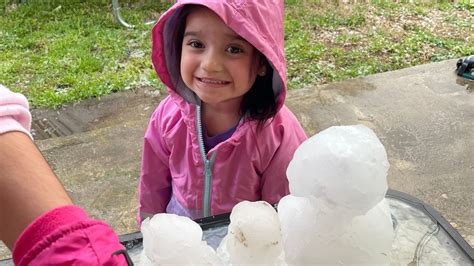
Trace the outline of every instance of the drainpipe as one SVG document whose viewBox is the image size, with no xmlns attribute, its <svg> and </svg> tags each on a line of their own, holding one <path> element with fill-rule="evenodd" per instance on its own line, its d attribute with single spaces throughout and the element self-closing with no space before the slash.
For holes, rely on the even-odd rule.
<svg viewBox="0 0 474 266">
<path fill-rule="evenodd" d="M 133 28 L 134 26 L 129 24 L 123 20 L 123 19 L 120 13 L 120 6 L 118 0 L 112 0 L 113 13 L 118 23 L 128 28 Z M 21 1 L 25 1 L 27 0 L 23 0 Z"/>
</svg>

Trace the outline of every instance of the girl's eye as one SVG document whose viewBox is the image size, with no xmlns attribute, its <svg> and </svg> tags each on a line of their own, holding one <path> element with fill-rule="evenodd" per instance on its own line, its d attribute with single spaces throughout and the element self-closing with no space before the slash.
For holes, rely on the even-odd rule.
<svg viewBox="0 0 474 266">
<path fill-rule="evenodd" d="M 203 44 L 197 41 L 191 41 L 187 44 L 191 47 L 194 48 L 203 48 Z"/>
<path fill-rule="evenodd" d="M 230 54 L 235 54 L 242 53 L 243 51 L 242 49 L 234 46 L 230 46 L 232 47 L 227 48 L 227 52 L 232 53 Z"/>
</svg>

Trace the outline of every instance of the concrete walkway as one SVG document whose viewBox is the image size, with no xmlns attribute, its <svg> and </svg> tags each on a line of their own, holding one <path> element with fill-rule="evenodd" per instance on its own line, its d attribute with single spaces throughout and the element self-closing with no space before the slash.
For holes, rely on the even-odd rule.
<svg viewBox="0 0 474 266">
<path fill-rule="evenodd" d="M 287 105 L 295 112 L 309 136 L 333 125 L 365 124 L 374 130 L 387 150 L 391 167 L 389 173 L 389 187 L 409 194 L 433 206 L 456 228 L 470 245 L 474 246 L 474 96 L 474 83 L 467 83 L 454 74 L 455 60 L 440 62 L 317 87 L 290 91 L 287 97 Z M 150 115 L 156 105 L 164 96 L 143 88 L 143 90 L 123 92 L 65 107 L 58 111 L 34 111 L 34 126 L 38 137 L 60 136 L 36 141 L 75 202 L 86 209 L 92 216 L 103 219 L 113 226 L 119 234 L 136 231 L 135 215 L 137 208 L 137 198 L 136 189 L 139 172 L 142 138 Z M 44 126 L 51 127 L 44 133 Z"/>
</svg>

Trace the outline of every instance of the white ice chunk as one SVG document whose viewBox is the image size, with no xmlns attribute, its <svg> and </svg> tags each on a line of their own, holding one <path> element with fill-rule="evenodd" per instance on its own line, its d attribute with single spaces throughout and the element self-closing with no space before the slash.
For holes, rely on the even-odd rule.
<svg viewBox="0 0 474 266">
<path fill-rule="evenodd" d="M 266 264 L 264 265 L 284 264 L 284 256 L 280 224 L 277 213 L 271 205 L 263 201 L 254 202 L 244 201 L 234 206 L 231 213 L 230 220 L 231 222 L 228 229 L 228 234 L 225 236 L 217 250 L 217 254 L 225 264 L 233 265 L 238 264 Z"/>
<path fill-rule="evenodd" d="M 312 253 L 315 251 L 311 245 L 311 244 L 317 237 L 316 227 L 317 211 L 311 202 L 309 198 L 303 197 L 298 197 L 291 195 L 287 195 L 281 199 L 278 205 L 278 215 L 280 220 L 286 261 L 289 264 L 312 264 Z"/>
<path fill-rule="evenodd" d="M 180 216 L 173 214 L 162 213 L 146 219 L 142 222 L 141 229 L 143 236 L 143 252 L 140 260 L 142 265 L 151 265 L 192 264 L 215 265 L 219 263 L 216 253 L 212 248 L 202 241 L 202 231 L 199 225 L 187 217 Z"/>
<path fill-rule="evenodd" d="M 387 188 L 387 173 L 389 166 L 385 149 L 371 129 L 361 125 L 332 127 L 308 139 L 296 151 L 287 171 L 291 195 L 285 197 L 279 202 L 278 209 L 287 263 L 291 265 L 312 264 L 334 265 L 345 264 L 389 264 L 391 245 L 393 238 L 393 230 L 389 207 L 384 198 Z"/>
<path fill-rule="evenodd" d="M 386 178 L 389 165 L 385 149 L 372 130 L 362 125 L 354 126 L 335 126 L 321 132 L 302 143 L 296 151 L 287 171 L 290 189 L 290 193 L 295 196 L 313 196 L 326 201 L 328 205 L 344 208 L 354 213 L 353 215 L 361 215 L 365 213 L 383 199 L 388 188 Z"/>
<path fill-rule="evenodd" d="M 317 264 L 327 265 L 354 264 L 367 265 L 372 264 L 389 265 L 391 246 L 394 236 L 391 217 L 387 201 L 383 200 L 364 215 L 353 217 L 347 224 L 333 219 L 334 225 L 329 223 L 334 216 L 327 216 L 317 207 L 312 206 L 312 201 L 307 198 L 288 195 L 281 200 L 278 206 L 278 213 L 280 217 L 286 261 L 290 265 L 313 265 Z"/>
<path fill-rule="evenodd" d="M 354 217 L 349 225 L 338 228 L 338 234 L 329 233 L 329 234 L 322 232 L 313 244 L 314 252 L 313 263 L 320 264 L 342 264 L 379 265 L 390 265 L 390 254 L 392 241 L 394 236 L 393 227 L 388 205 L 385 199 L 378 204 L 364 215 Z"/>
</svg>

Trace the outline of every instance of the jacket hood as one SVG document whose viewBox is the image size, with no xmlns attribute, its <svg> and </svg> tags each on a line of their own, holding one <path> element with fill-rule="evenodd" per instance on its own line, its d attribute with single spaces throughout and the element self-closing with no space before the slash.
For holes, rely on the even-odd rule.
<svg viewBox="0 0 474 266">
<path fill-rule="evenodd" d="M 265 56 L 268 62 L 273 69 L 272 86 L 276 100 L 277 111 L 283 106 L 286 93 L 286 67 L 284 51 L 284 33 L 283 29 L 284 7 L 283 0 L 200 0 L 179 0 L 173 6 L 162 15 L 152 30 L 152 61 L 155 69 L 160 79 L 168 88 L 170 95 L 174 98 L 179 95 L 187 101 L 198 105 L 199 100 L 195 94 L 186 87 L 180 76 L 179 63 L 176 58 L 178 53 L 174 37 L 182 21 L 181 13 L 183 6 L 191 4 L 205 6 L 217 14 L 227 26 L 251 44 Z"/>
</svg>

